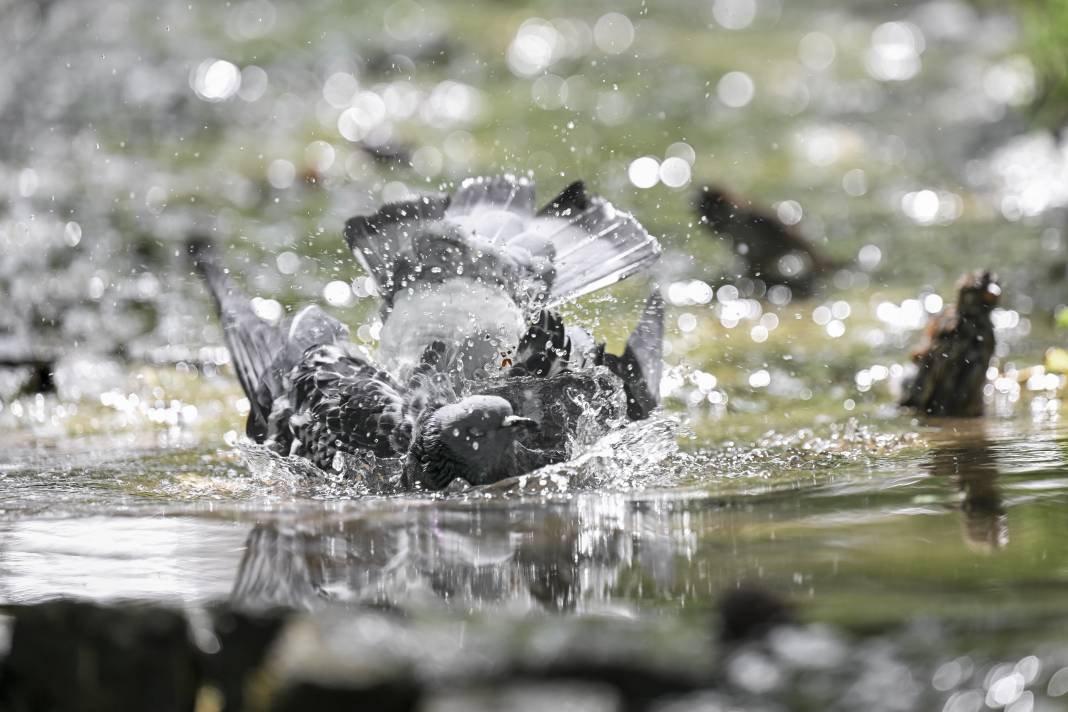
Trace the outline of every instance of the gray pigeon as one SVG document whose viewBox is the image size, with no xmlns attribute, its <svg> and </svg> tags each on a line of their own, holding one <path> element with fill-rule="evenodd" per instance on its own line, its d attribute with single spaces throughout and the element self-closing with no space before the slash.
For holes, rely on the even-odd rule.
<svg viewBox="0 0 1068 712">
<path fill-rule="evenodd" d="M 473 484 L 486 484 L 520 473 L 515 446 L 519 434 L 536 426 L 536 421 L 515 415 L 509 402 L 498 396 L 480 394 L 458 399 L 449 380 L 439 371 L 446 349 L 441 343 L 430 344 L 403 383 L 347 342 L 347 328 L 313 304 L 277 324 L 266 321 L 255 315 L 249 298 L 238 290 L 214 258 L 208 242 L 194 239 L 189 246 L 194 264 L 205 279 L 214 298 L 237 375 L 251 406 L 246 429 L 249 438 L 285 454 L 303 456 L 322 469 L 331 469 L 337 454 L 370 452 L 379 457 L 404 457 L 404 484 L 438 491 L 459 477 Z"/>
<path fill-rule="evenodd" d="M 348 329 L 314 305 L 275 325 L 255 315 L 248 298 L 236 290 L 204 242 L 192 241 L 190 249 L 215 298 L 238 376 L 250 402 L 247 436 L 281 452 L 304 456 L 323 469 L 331 468 L 337 453 L 369 452 L 381 457 L 404 457 L 405 484 L 440 490 L 457 477 L 481 485 L 565 459 L 583 406 L 617 387 L 611 374 L 618 376 L 627 395 L 626 412 L 633 418 L 644 418 L 657 403 L 664 303 L 654 294 L 622 357 L 609 354 L 584 330 L 567 327 L 549 307 L 624 278 L 657 258 L 660 245 L 632 219 L 575 183 L 535 216 L 530 181 L 503 177 L 466 181 L 451 202 L 446 196 L 384 206 L 376 215 L 350 219 L 346 236 L 384 295 L 382 343 L 378 358 L 391 366 L 387 371 L 347 342 Z M 479 394 L 458 398 L 459 387 L 473 386 Z"/>
<path fill-rule="evenodd" d="M 354 217 L 345 224 L 345 239 L 358 260 L 374 280 L 383 299 L 379 359 L 404 375 L 417 366 L 427 346 L 436 343 L 446 344 L 446 368 L 457 386 L 502 375 L 515 361 L 521 340 L 543 311 L 621 280 L 658 259 L 661 245 L 629 214 L 618 210 L 602 198 L 588 194 L 582 182 L 573 183 L 540 210 L 536 211 L 533 181 L 508 175 L 466 180 L 451 198 L 442 194 L 384 206 L 374 214 Z"/>
</svg>

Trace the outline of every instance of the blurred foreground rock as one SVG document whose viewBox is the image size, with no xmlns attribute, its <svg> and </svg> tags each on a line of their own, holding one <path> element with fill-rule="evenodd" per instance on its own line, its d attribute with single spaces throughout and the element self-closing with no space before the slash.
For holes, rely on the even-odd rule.
<svg viewBox="0 0 1068 712">
<path fill-rule="evenodd" d="M 959 656 L 959 646 L 944 643 L 985 629 L 954 629 L 934 619 L 852 635 L 826 625 L 778 624 L 790 618 L 789 606 L 770 590 L 743 584 L 719 602 L 720 629 L 706 616 L 627 616 L 625 611 L 589 611 L 567 615 L 514 615 L 503 609 L 475 612 L 435 606 L 402 610 L 328 602 L 311 610 L 249 610 L 230 605 L 182 611 L 141 604 L 102 605 L 65 601 L 4 608 L 11 621 L 11 646 L 5 651 L 0 637 L 0 711 L 11 712 L 113 711 L 266 712 L 357 710 L 408 712 L 587 710 L 598 712 L 678 712 L 695 709 L 890 711 L 939 708 L 964 693 L 981 702 L 977 689 L 996 686 L 989 662 L 976 661 L 973 670 L 945 690 L 931 686 L 932 675 Z M 999 660 L 1045 661 L 1029 687 L 1039 710 L 1060 708 L 1037 704 L 1046 694 L 1060 696 L 1059 668 L 1068 669 L 1068 652 L 1060 628 L 1051 631 L 1052 647 L 1037 648 L 1030 638 L 1010 643 Z"/>
<path fill-rule="evenodd" d="M 178 711 L 193 710 L 199 685 L 198 654 L 189 634 L 189 627 L 181 612 L 150 606 L 106 607 L 70 601 L 59 601 L 15 609 L 10 651 L 0 678 L 0 709 L 21 712 L 53 710 L 80 710 L 84 712 L 119 712 L 139 710 Z"/>
<path fill-rule="evenodd" d="M 584 710 L 644 710 L 661 697 L 693 692 L 713 685 L 710 636 L 676 627 L 613 619 L 583 618 L 566 621 L 555 617 L 501 621 L 490 617 L 420 617 L 387 610 L 327 608 L 313 614 L 284 610 L 250 612 L 228 606 L 185 612 L 153 605 L 57 601 L 11 608 L 11 645 L 0 667 L 0 710 L 17 712 L 162 710 L 208 712 L 372 709 L 381 711 L 540 708 L 562 699 L 584 701 Z"/>
</svg>

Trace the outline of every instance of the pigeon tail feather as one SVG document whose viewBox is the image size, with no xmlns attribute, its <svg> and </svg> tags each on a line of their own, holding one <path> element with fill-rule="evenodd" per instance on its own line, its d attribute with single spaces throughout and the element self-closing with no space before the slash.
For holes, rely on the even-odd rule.
<svg viewBox="0 0 1068 712">
<path fill-rule="evenodd" d="M 274 322 L 262 318 L 255 313 L 252 300 L 238 287 L 218 262 L 211 242 L 205 238 L 195 237 L 188 241 L 188 249 L 193 265 L 203 277 L 215 302 L 224 333 L 224 337 L 237 377 L 251 406 L 245 432 L 254 441 L 261 442 L 268 437 L 271 412 L 275 398 L 284 390 L 284 377 L 312 347 L 340 343 L 347 340 L 348 328 L 315 305 L 306 306 L 291 319 Z"/>
<path fill-rule="evenodd" d="M 559 305 L 622 280 L 656 261 L 662 251 L 658 240 L 649 234 L 631 214 L 619 210 L 602 197 L 588 194 L 583 183 L 579 180 L 569 186 L 540 211 L 534 229 L 551 240 L 555 250 L 553 264 L 555 275 L 549 293 L 547 306 Z"/>
<path fill-rule="evenodd" d="M 403 285 L 398 285 L 396 277 L 414 258 L 413 241 L 429 224 L 442 219 L 449 202 L 448 196 L 434 195 L 386 205 L 374 214 L 355 216 L 346 222 L 344 232 L 347 244 L 361 265 L 373 279 L 387 301 L 391 302 L 393 293 Z"/>
<path fill-rule="evenodd" d="M 523 216 L 531 216 L 534 212 L 535 191 L 533 182 L 526 178 L 507 174 L 498 176 L 470 178 L 464 181 L 453 197 L 449 207 L 449 215 L 469 215 L 486 209 L 511 211 Z"/>
<path fill-rule="evenodd" d="M 602 198 L 589 194 L 581 180 L 570 185 L 539 212 L 534 212 L 534 183 L 525 177 L 505 176 L 471 178 L 463 182 L 453 197 L 433 196 L 384 206 L 373 215 L 355 217 L 346 222 L 345 234 L 348 245 L 367 272 L 373 277 L 389 308 L 394 306 L 394 297 L 400 290 L 459 277 L 501 288 L 530 315 L 617 282 L 657 260 L 661 245 L 629 214 L 619 210 Z"/>
</svg>

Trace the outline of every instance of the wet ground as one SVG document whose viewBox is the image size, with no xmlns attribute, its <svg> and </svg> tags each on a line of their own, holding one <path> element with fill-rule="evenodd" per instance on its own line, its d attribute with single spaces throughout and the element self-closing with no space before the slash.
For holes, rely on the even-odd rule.
<svg viewBox="0 0 1068 712">
<path fill-rule="evenodd" d="M 308 608 L 345 628 L 346 612 L 374 603 L 409 613 L 396 632 L 398 657 L 438 670 L 414 651 L 426 638 L 512 648 L 519 659 L 566 645 L 570 622 L 649 642 L 634 654 L 712 665 L 712 610 L 725 590 L 754 581 L 795 601 L 805 625 L 725 667 L 731 685 L 707 709 L 775 701 L 848 709 L 1053 709 L 1068 687 L 1065 614 L 1068 435 L 1062 417 L 1063 375 L 1042 368 L 1046 348 L 1065 341 L 1054 316 L 1068 300 L 1063 284 L 1065 153 L 1053 137 L 1030 129 L 1026 107 L 1036 83 L 1012 12 L 945 1 L 902 5 L 721 1 L 671 4 L 368 4 L 346 16 L 330 3 L 165 4 L 150 11 L 112 2 L 7 6 L 5 65 L 0 207 L 0 354 L 55 360 L 55 393 L 29 395 L 30 366 L 0 371 L 0 603 L 11 605 L 71 596 L 100 600 L 149 599 L 191 607 L 218 601 Z M 531 170 L 545 198 L 577 176 L 636 215 L 667 247 L 655 276 L 671 304 L 663 416 L 582 446 L 576 463 L 491 489 L 430 498 L 384 493 L 359 481 L 319 476 L 239 442 L 243 404 L 202 291 L 176 252 L 190 229 L 216 231 L 237 274 L 275 310 L 311 299 L 326 301 L 373 346 L 376 302 L 339 239 L 343 219 L 378 202 L 476 173 Z M 921 422 L 891 405 L 920 328 L 942 304 L 959 272 L 984 265 L 1000 270 L 1005 286 L 985 420 Z M 728 254 L 689 215 L 690 192 L 702 181 L 722 183 L 768 206 L 845 264 L 815 299 L 763 299 L 732 278 Z M 571 308 L 569 314 L 618 344 L 635 320 L 649 281 L 637 279 Z"/>
</svg>

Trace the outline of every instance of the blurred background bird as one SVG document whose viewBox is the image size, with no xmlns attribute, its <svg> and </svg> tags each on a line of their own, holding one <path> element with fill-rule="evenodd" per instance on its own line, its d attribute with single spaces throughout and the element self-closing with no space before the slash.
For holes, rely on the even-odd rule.
<svg viewBox="0 0 1068 712">
<path fill-rule="evenodd" d="M 731 247 L 740 260 L 743 273 L 736 275 L 763 281 L 766 286 L 781 285 L 789 287 L 794 295 L 803 297 L 812 294 L 821 279 L 840 266 L 821 250 L 803 238 L 776 216 L 721 188 L 706 184 L 697 193 L 694 206 L 700 222 L 718 236 L 728 240 Z"/>
<path fill-rule="evenodd" d="M 924 340 L 912 357 L 918 369 L 914 378 L 907 384 L 901 404 L 929 415 L 940 416 L 980 416 L 983 411 L 983 388 L 987 380 L 986 373 L 995 349 L 995 336 L 991 315 L 1000 298 L 1001 289 L 996 276 L 986 269 L 963 275 L 957 283 L 958 302 L 948 306 L 932 319 L 927 328 Z"/>
</svg>

